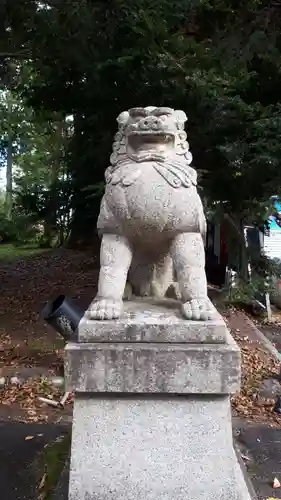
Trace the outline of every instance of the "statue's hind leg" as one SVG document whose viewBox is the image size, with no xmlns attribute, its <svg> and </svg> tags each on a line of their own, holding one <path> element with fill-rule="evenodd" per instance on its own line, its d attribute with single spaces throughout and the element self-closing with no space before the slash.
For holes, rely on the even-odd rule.
<svg viewBox="0 0 281 500">
<path fill-rule="evenodd" d="M 182 314 L 186 319 L 197 320 L 203 320 L 210 319 L 212 314 L 212 309 L 210 301 L 207 295 L 207 283 L 205 269 L 205 254 L 203 242 L 201 234 L 197 233 L 183 233 L 176 236 L 171 245 L 171 254 L 173 259 L 182 299 Z"/>
<path fill-rule="evenodd" d="M 155 245 L 157 249 L 156 253 L 154 248 L 150 252 L 145 251 L 139 246 L 137 251 L 135 252 L 128 276 L 129 281 L 132 286 L 133 295 L 143 297 L 153 297 L 159 299 L 165 297 L 166 293 L 170 286 L 174 284 L 173 273 L 173 266 L 172 259 L 169 253 L 170 241 L 162 241 Z"/>
<path fill-rule="evenodd" d="M 89 318 L 98 320 L 109 319 L 116 319 L 120 317 L 123 307 L 122 299 L 126 283 L 128 271 L 132 258 L 132 250 L 129 242 L 125 237 L 109 234 L 104 234 L 102 240 L 100 254 L 100 270 L 98 286 L 98 292 L 94 300 L 90 305 L 86 314 Z"/>
</svg>

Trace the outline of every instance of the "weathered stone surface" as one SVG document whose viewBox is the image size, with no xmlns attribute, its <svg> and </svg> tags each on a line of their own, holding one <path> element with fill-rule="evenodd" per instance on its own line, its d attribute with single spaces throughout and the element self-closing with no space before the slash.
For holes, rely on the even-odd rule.
<svg viewBox="0 0 281 500">
<path fill-rule="evenodd" d="M 65 352 L 65 368 L 66 390 L 75 390 L 70 477 L 69 500 L 218 500 L 251 500 L 233 448 L 231 426 L 230 395 L 239 389 L 240 379 L 240 351 L 217 312 L 213 321 L 191 322 L 182 319 L 175 307 L 175 302 L 143 300 L 128 303 L 123 319 L 112 321 L 99 321 L 87 320 L 85 316 L 79 326 L 79 343 L 68 343 Z"/>
<path fill-rule="evenodd" d="M 69 500 L 238 500 L 251 500 L 232 446 L 230 403 L 228 397 L 212 398 L 191 398 L 175 397 L 154 399 L 145 397 L 141 398 L 127 397 L 107 399 L 103 398 L 86 398 L 76 397 L 74 407 L 74 416 L 71 463 Z"/>
<path fill-rule="evenodd" d="M 212 311 L 207 294 L 207 284 L 205 270 L 205 256 L 203 240 L 206 229 L 206 223 L 202 203 L 197 190 L 197 171 L 190 166 L 192 159 L 184 127 L 187 117 L 183 111 L 165 107 L 148 106 L 143 108 L 133 108 L 120 114 L 118 118 L 118 131 L 114 138 L 113 151 L 110 159 L 111 164 L 105 172 L 106 186 L 102 201 L 97 225 L 99 232 L 102 236 L 98 292 L 88 311 L 89 317 L 93 319 L 108 320 L 121 318 L 123 308 L 122 299 L 127 281 L 135 295 L 144 296 L 164 297 L 172 286 L 181 303 L 181 313 L 186 319 L 197 320 L 205 320 L 211 317 Z"/>
<path fill-rule="evenodd" d="M 166 299 L 160 300 L 145 298 L 142 298 L 131 301 L 124 301 L 124 313 L 120 319 L 112 320 L 91 320 L 85 315 L 80 322 L 78 330 L 78 342 L 106 342 L 110 341 L 117 342 L 175 342 L 198 343 L 225 343 L 227 335 L 227 328 L 225 323 L 222 318 L 213 306 L 213 316 L 212 320 L 204 321 L 189 321 L 184 319 L 181 314 L 178 301 Z"/>
<path fill-rule="evenodd" d="M 229 335 L 227 344 L 202 344 L 128 343 L 117 343 L 113 344 L 99 343 L 94 344 L 82 343 L 78 344 L 70 343 L 66 346 L 65 357 L 65 368 L 66 390 L 74 390 L 78 392 L 110 392 L 133 393 L 171 393 L 190 394 L 194 393 L 209 394 L 231 394 L 236 392 L 240 385 L 240 351 L 238 347 Z"/>
<path fill-rule="evenodd" d="M 279 381 L 271 378 L 271 379 L 264 379 L 259 389 L 258 396 L 259 398 L 266 399 L 274 399 L 276 396 L 281 394 L 281 386 Z"/>
</svg>

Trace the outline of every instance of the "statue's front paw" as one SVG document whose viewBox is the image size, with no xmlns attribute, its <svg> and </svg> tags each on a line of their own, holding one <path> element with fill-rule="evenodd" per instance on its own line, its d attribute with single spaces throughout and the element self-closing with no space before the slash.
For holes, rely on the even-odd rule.
<svg viewBox="0 0 281 500">
<path fill-rule="evenodd" d="M 116 319 L 120 318 L 123 309 L 123 305 L 122 301 L 115 300 L 111 299 L 95 299 L 90 305 L 88 311 L 87 309 L 86 315 L 89 319 L 98 320 L 107 320 Z"/>
<path fill-rule="evenodd" d="M 203 321 L 212 319 L 213 311 L 212 305 L 209 299 L 193 299 L 182 304 L 181 308 L 182 314 L 186 319 L 191 320 L 199 320 Z"/>
</svg>

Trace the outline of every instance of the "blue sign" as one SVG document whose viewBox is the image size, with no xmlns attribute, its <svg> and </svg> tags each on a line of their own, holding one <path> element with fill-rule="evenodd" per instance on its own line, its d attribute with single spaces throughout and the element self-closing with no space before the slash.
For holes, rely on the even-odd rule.
<svg viewBox="0 0 281 500">
<path fill-rule="evenodd" d="M 281 231 L 281 205 L 280 198 L 278 197 L 272 197 L 271 199 L 273 203 L 272 202 L 273 209 L 271 214 L 268 218 L 268 228 L 270 232 L 273 231 Z"/>
</svg>

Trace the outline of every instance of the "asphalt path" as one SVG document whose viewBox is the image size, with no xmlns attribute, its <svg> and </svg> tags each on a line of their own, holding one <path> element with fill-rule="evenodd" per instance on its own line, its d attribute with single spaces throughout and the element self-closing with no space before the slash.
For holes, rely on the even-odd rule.
<svg viewBox="0 0 281 500">
<path fill-rule="evenodd" d="M 60 436 L 66 433 L 67 429 L 61 425 L 53 424 L 27 424 L 16 422 L 6 422 L 0 421 L 0 498 L 4 500 L 34 500 L 38 498 L 38 481 L 40 480 L 38 466 L 38 462 L 37 458 L 47 444 L 54 442 Z"/>
<path fill-rule="evenodd" d="M 265 500 L 269 498 L 281 499 L 281 488 L 273 489 L 273 481 L 275 477 L 281 482 L 281 432 L 280 428 L 272 428 L 263 424 L 251 424 L 244 427 L 237 438 L 239 443 L 243 445 L 243 450 L 248 458 L 245 464 L 248 470 L 248 474 L 251 480 L 257 496 L 258 500 Z"/>
</svg>

